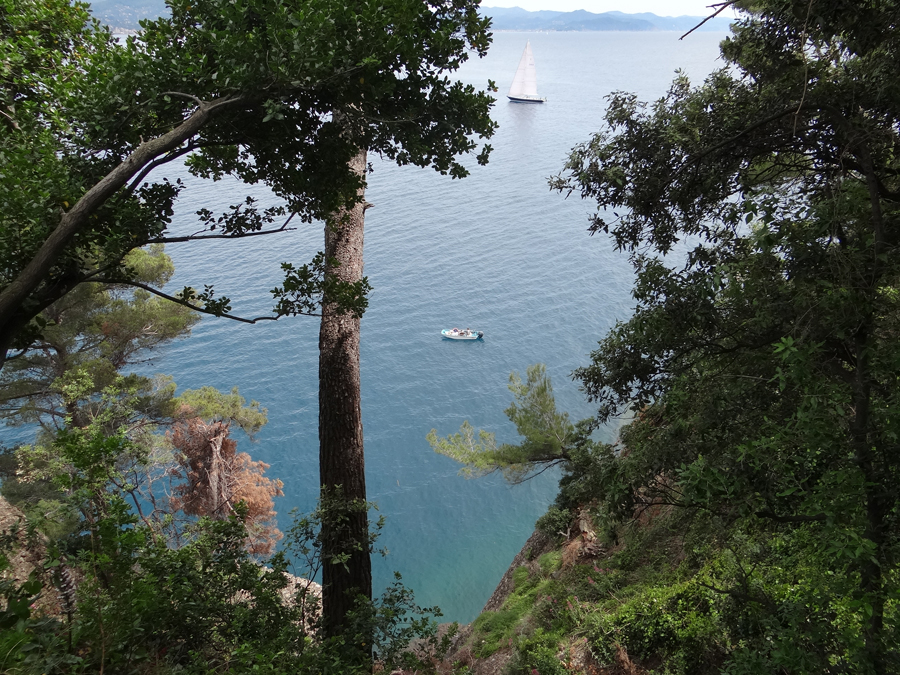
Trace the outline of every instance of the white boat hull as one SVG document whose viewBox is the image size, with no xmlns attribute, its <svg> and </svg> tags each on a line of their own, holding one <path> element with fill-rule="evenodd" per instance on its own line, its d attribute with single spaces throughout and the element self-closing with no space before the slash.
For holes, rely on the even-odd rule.
<svg viewBox="0 0 900 675">
<path fill-rule="evenodd" d="M 541 103 L 546 102 L 547 98 L 532 98 L 512 96 L 508 95 L 509 100 L 514 102 L 527 103 Z"/>
<path fill-rule="evenodd" d="M 483 332 L 479 331 L 454 331 L 450 329 L 445 329 L 440 332 L 445 339 L 460 340 L 480 340 L 483 336 Z"/>
</svg>

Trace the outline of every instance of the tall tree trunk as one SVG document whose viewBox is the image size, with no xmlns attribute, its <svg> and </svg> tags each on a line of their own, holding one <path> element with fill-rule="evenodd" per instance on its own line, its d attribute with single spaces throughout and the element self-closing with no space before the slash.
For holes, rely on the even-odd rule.
<svg viewBox="0 0 900 675">
<path fill-rule="evenodd" d="M 323 583 L 323 616 L 326 636 L 339 634 L 345 616 L 358 595 L 372 598 L 371 564 L 368 540 L 368 520 L 365 505 L 366 495 L 360 395 L 360 360 L 359 355 L 360 319 L 350 313 L 342 312 L 327 302 L 323 306 L 319 342 L 319 419 L 321 504 L 325 512 L 322 525 Z M 364 211 L 364 187 L 359 190 L 360 203 L 349 210 L 338 211 L 325 227 L 325 255 L 329 262 L 325 272 L 347 282 L 360 281 L 363 270 Z M 360 151 L 349 163 L 359 177 L 365 177 L 366 151 Z M 335 497 L 344 505 L 333 509 Z"/>
<path fill-rule="evenodd" d="M 850 427 L 857 463 L 864 477 L 867 524 L 863 536 L 874 544 L 873 557 L 861 559 L 859 568 L 861 598 L 872 607 L 863 629 L 866 655 L 870 672 L 874 675 L 882 675 L 886 670 L 883 644 L 884 630 L 885 594 L 883 573 L 885 536 L 885 520 L 890 507 L 884 484 L 884 472 L 876 466 L 877 447 L 873 438 L 870 420 L 871 404 L 871 381 L 869 361 L 869 338 L 873 321 L 871 315 L 855 337 L 856 365 L 853 400 L 854 412 Z"/>
<path fill-rule="evenodd" d="M 873 558 L 863 560 L 860 567 L 861 589 L 863 597 L 872 607 L 863 631 L 868 665 L 874 675 L 881 675 L 887 671 L 884 644 L 885 590 L 884 586 L 886 518 L 892 509 L 891 489 L 883 483 L 887 473 L 878 461 L 877 436 L 872 433 L 871 412 L 873 375 L 869 358 L 873 349 L 872 340 L 876 320 L 873 310 L 868 310 L 854 338 L 856 359 L 854 390 L 854 415 L 851 422 L 851 432 L 857 463 L 865 480 L 867 526 L 863 536 L 874 544 Z M 873 241 L 873 257 L 858 287 L 866 289 L 865 303 L 869 308 L 877 307 L 882 275 L 880 260 L 885 248 L 885 230 L 878 179 L 868 146 L 861 142 L 857 148 L 864 171 L 870 200 Z"/>
</svg>

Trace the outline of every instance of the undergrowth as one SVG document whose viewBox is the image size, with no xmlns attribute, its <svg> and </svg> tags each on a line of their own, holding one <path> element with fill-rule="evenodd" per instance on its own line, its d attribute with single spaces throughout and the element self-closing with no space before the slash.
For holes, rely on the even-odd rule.
<svg viewBox="0 0 900 675">
<path fill-rule="evenodd" d="M 855 672 L 850 654 L 834 656 L 833 644 L 858 642 L 862 628 L 854 618 L 852 594 L 837 587 L 841 583 L 815 549 L 816 538 L 796 528 L 781 532 L 749 520 L 722 537 L 722 525 L 706 515 L 676 511 L 619 530 L 618 542 L 597 558 L 579 558 L 564 565 L 562 551 L 555 551 L 513 571 L 514 589 L 498 611 L 484 613 L 474 622 L 471 643 L 473 655 L 483 659 L 501 650 L 509 650 L 508 673 L 527 675 L 554 675 L 583 670 L 584 664 L 570 663 L 575 644 L 596 668 L 624 667 L 623 659 L 647 672 L 675 675 L 794 673 Z M 889 602 L 886 623 L 894 627 L 897 619 L 896 601 Z M 747 559 L 754 563 L 752 570 L 742 566 Z M 832 649 L 829 663 L 821 655 Z"/>
</svg>

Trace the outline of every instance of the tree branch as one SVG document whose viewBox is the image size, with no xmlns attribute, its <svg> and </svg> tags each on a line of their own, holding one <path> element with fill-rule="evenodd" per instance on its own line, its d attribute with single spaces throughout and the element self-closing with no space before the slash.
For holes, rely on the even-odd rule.
<svg viewBox="0 0 900 675">
<path fill-rule="evenodd" d="M 738 599 L 762 604 L 773 611 L 776 607 L 774 602 L 764 594 L 760 597 L 753 594 L 735 590 L 725 589 L 721 589 L 713 585 L 702 582 L 698 582 L 699 585 L 719 594 L 727 595 Z"/>
<path fill-rule="evenodd" d="M 735 136 L 710 147 L 702 151 L 698 154 L 690 157 L 686 165 L 697 161 L 716 151 L 732 145 L 751 132 L 774 121 L 791 114 L 795 114 L 799 113 L 801 109 L 813 107 L 807 104 L 800 104 L 800 106 L 793 106 L 786 108 L 747 127 Z"/>
<path fill-rule="evenodd" d="M 15 130 L 20 131 L 21 129 L 20 127 L 12 116 L 3 110 L 0 110 L 0 114 L 1 114 L 8 119 L 11 125 Z"/>
<path fill-rule="evenodd" d="M 512 482 L 513 485 L 520 485 L 542 474 L 546 471 L 568 460 L 564 459 L 566 458 L 561 457 L 551 460 L 529 460 L 529 463 L 533 461 L 538 462 L 545 462 L 544 466 L 538 471 L 533 470 L 524 476 Z M 503 467 L 498 466 L 495 470 L 503 471 Z"/>
<path fill-rule="evenodd" d="M 190 100 L 194 101 L 197 105 L 202 107 L 204 105 L 204 101 L 193 95 L 185 93 L 172 91 L 164 91 L 159 95 L 166 96 L 173 96 Z"/>
<path fill-rule="evenodd" d="M 291 231 L 295 231 L 297 228 L 285 228 L 290 219 L 278 229 L 234 234 L 200 235 L 191 235 L 179 237 L 165 237 L 148 240 L 144 243 L 149 244 L 161 243 L 165 244 L 170 243 L 181 243 L 200 240 L 215 239 L 238 239 L 248 237 L 265 235 Z"/>
<path fill-rule="evenodd" d="M 709 5 L 710 8 L 719 7 L 714 13 L 706 18 L 683 35 L 678 40 L 682 40 L 693 32 L 700 28 L 704 24 L 717 16 L 726 9 L 732 5 L 736 4 L 737 0 L 730 0 L 730 1 Z"/>
<path fill-rule="evenodd" d="M 184 147 L 165 156 L 157 159 L 149 163 L 131 183 L 126 190 L 133 193 L 148 174 L 157 167 L 172 161 L 192 151 L 196 146 L 189 143 Z"/>
<path fill-rule="evenodd" d="M 91 215 L 150 162 L 178 147 L 194 135 L 209 122 L 214 112 L 223 107 L 247 102 L 247 97 L 235 96 L 223 98 L 211 103 L 201 103 L 200 107 L 173 129 L 163 135 L 143 143 L 124 160 L 85 193 L 61 218 L 59 223 L 20 273 L 0 293 L 0 325 L 6 325 L 21 307 L 23 303 L 48 275 L 53 266 L 74 237 L 88 224 Z"/>
<path fill-rule="evenodd" d="M 94 283 L 102 283 L 112 285 L 125 285 L 140 288 L 153 294 L 175 303 L 189 308 L 195 311 L 213 316 L 225 318 L 244 323 L 253 324 L 262 321 L 277 321 L 281 316 L 264 316 L 251 319 L 236 316 L 225 313 L 217 313 L 198 306 L 179 298 L 172 296 L 144 283 L 130 280 L 112 279 L 95 279 Z M 310 316 L 321 316 L 318 314 L 306 313 L 299 313 Z"/>
</svg>

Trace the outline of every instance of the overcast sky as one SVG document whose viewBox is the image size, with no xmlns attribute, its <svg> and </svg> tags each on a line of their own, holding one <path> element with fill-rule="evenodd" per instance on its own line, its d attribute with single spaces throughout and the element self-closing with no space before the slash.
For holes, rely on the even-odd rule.
<svg viewBox="0 0 900 675">
<path fill-rule="evenodd" d="M 616 10 L 628 13 L 650 12 L 662 16 L 678 16 L 683 15 L 706 16 L 713 12 L 707 6 L 718 0 L 483 0 L 483 7 L 520 7 L 530 11 L 541 10 L 568 11 L 582 9 L 596 13 Z M 733 12 L 727 10 L 721 16 L 733 17 Z"/>
</svg>

